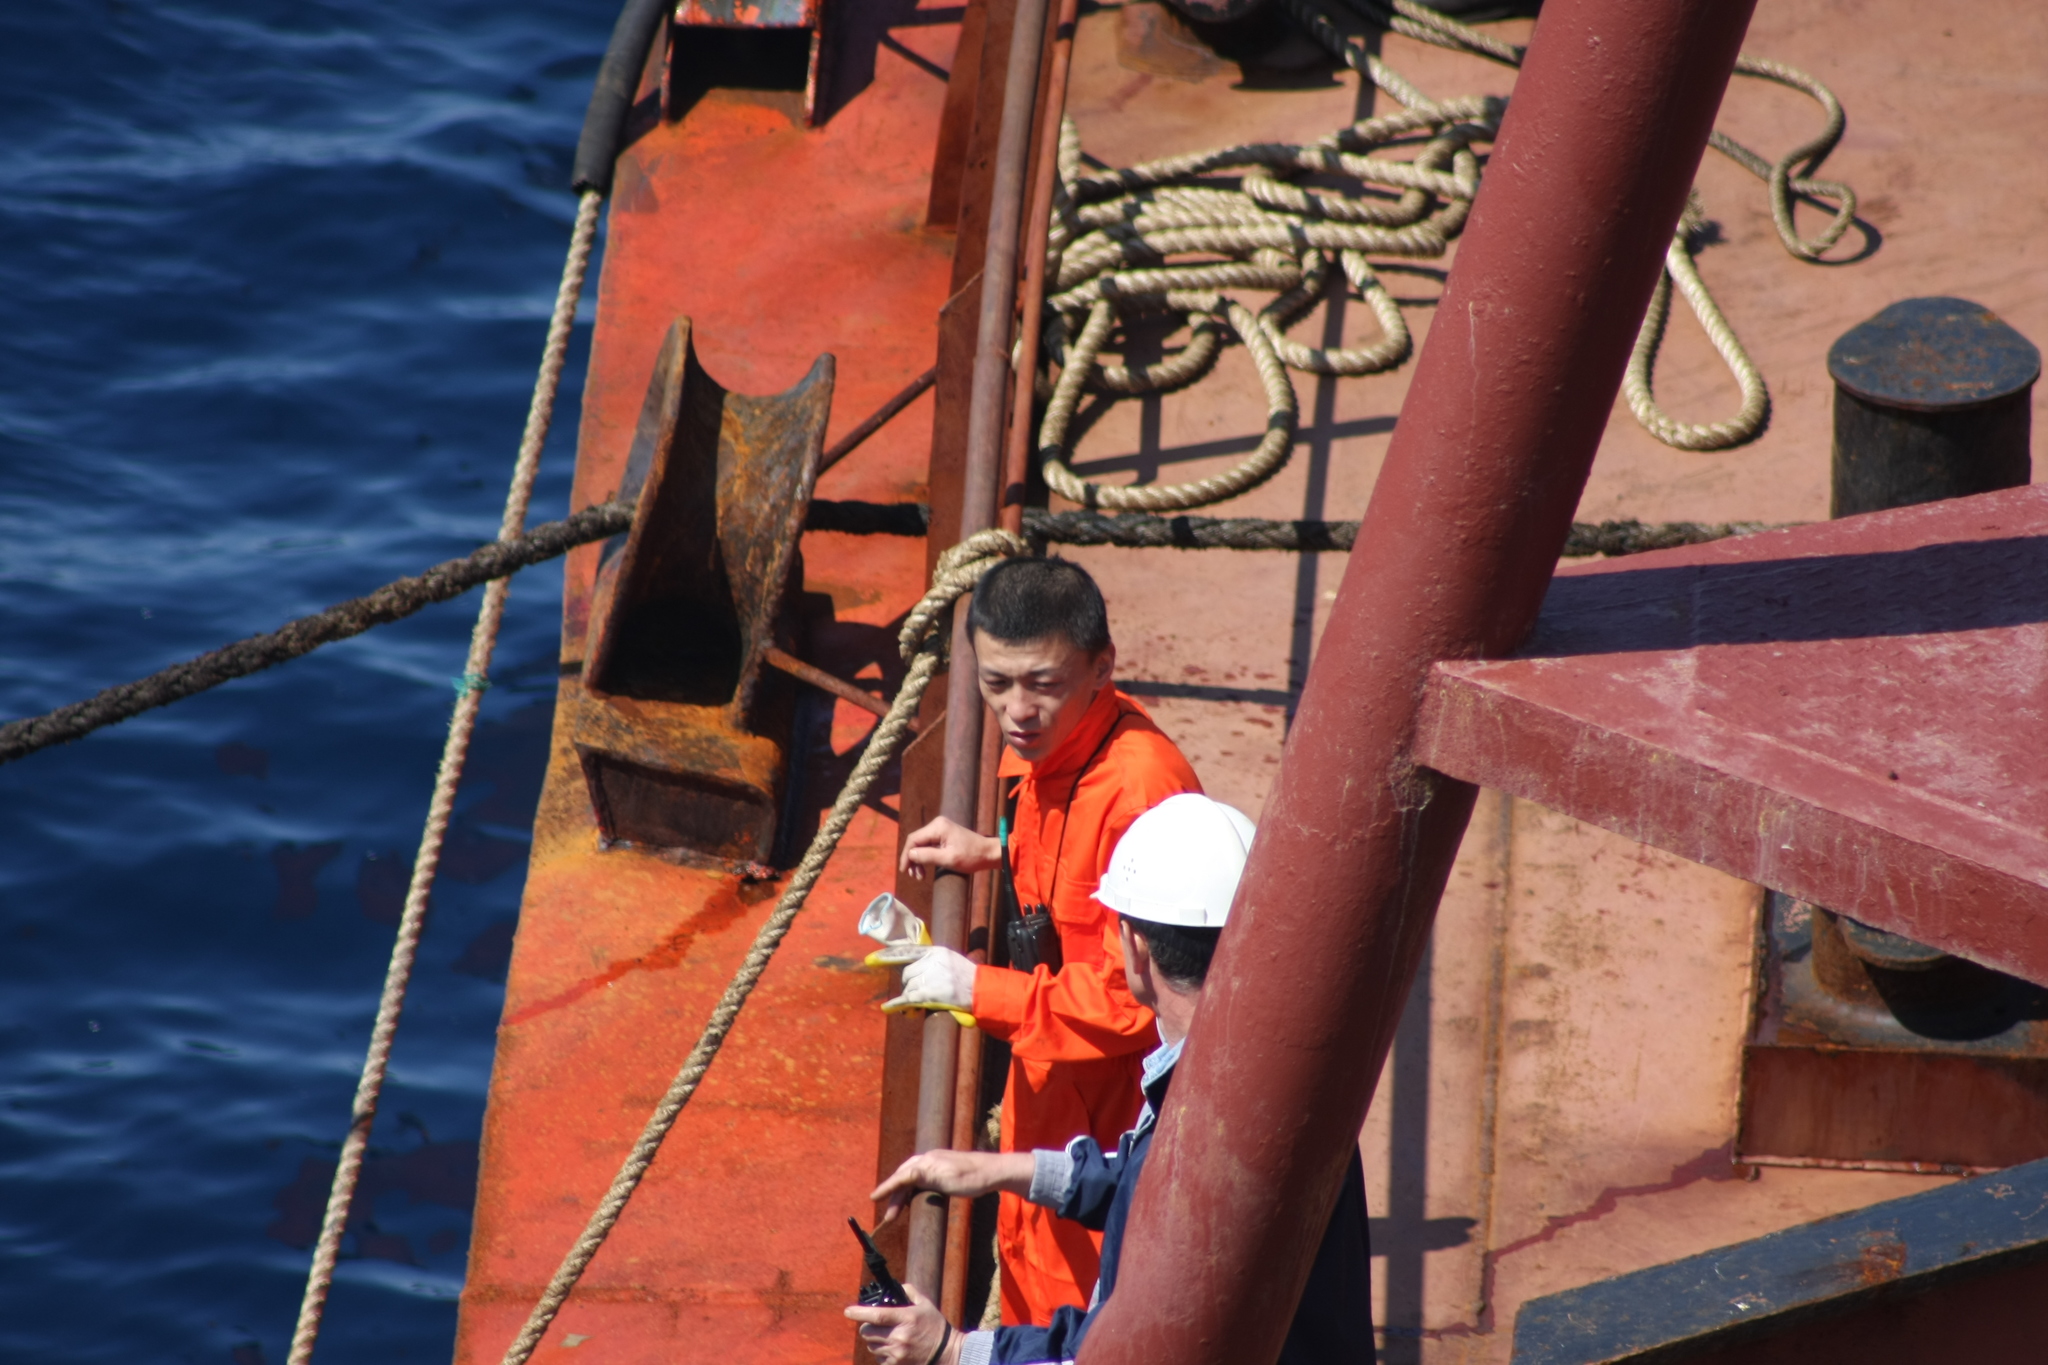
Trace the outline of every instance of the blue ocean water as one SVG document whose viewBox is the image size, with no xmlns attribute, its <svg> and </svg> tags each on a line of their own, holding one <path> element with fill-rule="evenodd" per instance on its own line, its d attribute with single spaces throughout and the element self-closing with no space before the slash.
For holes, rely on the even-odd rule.
<svg viewBox="0 0 2048 1365">
<path fill-rule="evenodd" d="M 0 563 L 0 718 L 35 714 L 464 552 L 494 533 L 573 211 L 566 169 L 616 0 L 41 0 L 0 8 Z M 251 1364 L 282 1361 L 475 609 L 477 595 L 0 770 L 0 1359 Z M 551 709 L 561 575 L 544 567 L 519 578 L 408 1009 L 319 1358 L 330 1361 L 446 1361 L 464 1265 L 481 1113 Z M 536 520 L 565 511 L 589 306 L 536 499 Z"/>
</svg>

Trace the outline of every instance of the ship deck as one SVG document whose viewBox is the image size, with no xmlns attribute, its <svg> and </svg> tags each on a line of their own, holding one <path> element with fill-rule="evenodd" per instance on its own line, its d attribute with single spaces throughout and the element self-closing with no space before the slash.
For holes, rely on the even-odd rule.
<svg viewBox="0 0 2048 1365">
<path fill-rule="evenodd" d="M 1427 961 L 1363 1132 L 1387 1361 L 1506 1361 L 1515 1306 L 1530 1298 L 1928 1187 L 1930 1175 L 1735 1165 L 1732 1154 L 1760 888 L 1493 792 L 1475 814 Z M 2024 5 L 1953 6 L 1936 17 L 1904 0 L 1812 5 L 1762 0 L 1745 50 L 1803 67 L 1834 88 L 1848 110 L 1848 134 L 1823 170 L 1862 196 L 1860 223 L 1825 266 L 1794 261 L 1777 242 L 1760 182 L 1710 151 L 1698 184 L 1717 237 L 1699 267 L 1772 388 L 1769 431 L 1735 451 L 1693 454 L 1660 446 L 1616 404 L 1580 519 L 1798 522 L 1826 517 L 1832 400 L 1824 356 L 1834 337 L 1897 298 L 1944 293 L 1979 300 L 2036 341 L 2048 336 L 2048 248 L 2032 225 L 2048 91 L 2037 72 L 2048 16 Z M 814 131 L 780 97 L 718 91 L 626 152 L 611 212 L 574 494 L 580 507 L 615 489 L 656 348 L 673 318 L 690 315 L 705 368 L 733 390 L 778 392 L 827 350 L 840 362 L 830 442 L 932 363 L 953 240 L 922 225 L 929 170 L 960 11 L 930 3 L 841 52 L 869 80 Z M 894 795 L 865 808 L 653 1172 L 541 1349 L 539 1359 L 839 1361 L 854 1348 L 840 1311 L 859 1279 L 844 1217 L 864 1212 L 877 1161 L 885 977 L 862 967 L 853 914 L 893 879 Z M 491 1092 L 458 1360 L 494 1361 L 587 1217 L 773 901 L 773 890 L 627 851 L 600 852 L 577 761 L 558 730 L 539 816 Z M 1257 815 L 1279 763 L 1290 707 L 1342 569 L 1341 556 L 1076 549 L 1109 594 L 1123 680 L 1186 751 L 1211 793 Z M 1314 140 L 1373 108 L 1350 73 L 1275 89 L 1226 67 L 1196 81 L 1149 75 L 1118 62 L 1119 7 L 1087 8 L 1079 26 L 1068 107 L 1089 154 L 1113 166 L 1237 140 Z M 1244 517 L 1356 517 L 1364 507 L 1413 365 L 1380 376 L 1320 381 L 1296 375 L 1303 420 L 1290 467 L 1225 510 Z M 1249 362 L 1233 349 L 1212 378 L 1178 395 L 1118 405 L 1092 426 L 1078 451 L 1082 473 L 1165 481 L 1223 470 L 1254 445 L 1264 411 Z M 833 602 L 811 660 L 842 676 L 894 682 L 893 623 L 920 593 L 926 547 L 916 539 L 804 536 L 804 588 Z M 820 498 L 923 499 L 932 401 L 925 397 L 822 479 Z M 1659 399 L 1681 420 L 1732 412 L 1736 390 L 1697 326 L 1680 310 L 1657 371 Z M 1738 79 L 1719 125 L 1770 155 L 1811 135 L 1819 115 L 1793 91 Z M 1381 56 L 1431 96 L 1508 91 L 1506 70 L 1388 35 Z M 808 761 L 804 809 L 828 803 L 873 717 L 842 701 Z M 596 561 L 589 549 L 569 561 L 562 685 L 572 687 Z M 1423 345 L 1444 262 L 1386 275 Z M 1369 335 L 1371 316 L 1356 305 L 1299 323 L 1301 338 Z"/>
</svg>

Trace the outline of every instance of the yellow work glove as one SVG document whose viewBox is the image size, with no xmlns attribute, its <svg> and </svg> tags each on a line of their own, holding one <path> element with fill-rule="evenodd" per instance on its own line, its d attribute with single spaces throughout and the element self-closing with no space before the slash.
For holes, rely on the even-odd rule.
<svg viewBox="0 0 2048 1365">
<path fill-rule="evenodd" d="M 963 1027 L 973 1027 L 971 1012 L 977 966 L 970 959 L 950 949 L 935 946 L 927 948 L 904 969 L 901 994 L 881 1006 L 884 1012 L 893 1013 L 908 1009 L 947 1009 Z"/>
</svg>

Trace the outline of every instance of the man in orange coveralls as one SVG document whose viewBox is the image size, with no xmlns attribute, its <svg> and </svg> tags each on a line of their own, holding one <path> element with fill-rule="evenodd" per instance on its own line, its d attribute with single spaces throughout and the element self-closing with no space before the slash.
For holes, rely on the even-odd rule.
<svg viewBox="0 0 2048 1365">
<path fill-rule="evenodd" d="M 1109 1146 L 1134 1125 L 1141 1108 L 1140 1061 L 1158 1043 L 1152 1014 L 1128 992 L 1115 918 L 1092 896 L 1119 840 L 1139 815 L 1175 793 L 1202 791 L 1191 766 L 1140 705 L 1112 684 L 1115 656 L 1102 595 L 1085 569 L 1059 558 L 1019 558 L 990 569 L 975 590 L 968 618 L 981 692 L 1006 741 L 999 775 L 1016 800 L 1010 862 L 1019 907 L 1048 907 L 1064 964 L 1027 971 L 978 965 L 949 949 L 932 949 L 905 970 L 902 1004 L 966 1008 L 989 1035 L 1010 1044 L 1012 1055 L 1002 1110 L 1001 1150 L 1059 1147 L 1082 1132 Z M 1100 1236 L 1012 1194 L 1003 1193 L 998 1218 L 1003 1323 L 1046 1325 L 1060 1305 L 1086 1309 L 1098 1275 Z M 912 878 L 936 869 L 968 874 L 994 869 L 1003 861 L 1000 843 L 941 817 L 907 837 L 901 867 Z"/>
</svg>

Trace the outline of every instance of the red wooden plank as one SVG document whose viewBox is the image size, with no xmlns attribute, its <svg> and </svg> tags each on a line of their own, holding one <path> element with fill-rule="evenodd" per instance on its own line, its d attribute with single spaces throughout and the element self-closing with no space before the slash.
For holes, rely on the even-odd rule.
<svg viewBox="0 0 2048 1365">
<path fill-rule="evenodd" d="M 1442 663 L 1434 670 L 1418 731 L 1417 758 L 1451 776 L 1507 790 L 1626 835 L 2037 982 L 2048 982 L 2048 488 L 2024 488 L 1562 570 L 1554 579 L 1533 639 L 1514 659 Z"/>
</svg>

